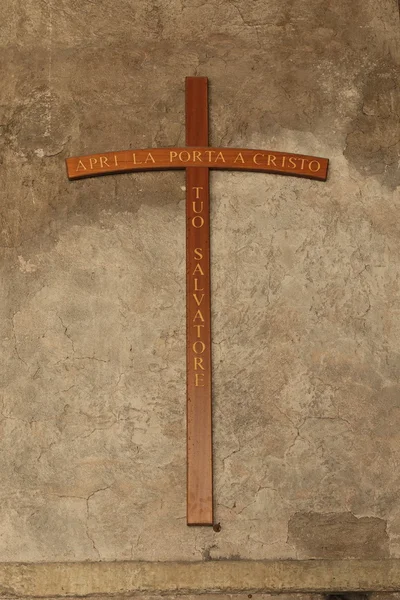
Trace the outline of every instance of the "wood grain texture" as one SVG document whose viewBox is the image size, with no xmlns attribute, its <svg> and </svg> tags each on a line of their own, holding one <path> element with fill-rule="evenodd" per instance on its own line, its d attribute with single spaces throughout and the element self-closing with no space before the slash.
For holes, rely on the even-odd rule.
<svg viewBox="0 0 400 600">
<path fill-rule="evenodd" d="M 187 521 L 188 525 L 213 525 L 212 428 L 212 388 L 211 365 L 211 304 L 210 281 L 210 222 L 209 199 L 209 168 L 186 168 L 186 227 L 187 239 L 186 248 L 187 270 Z M 208 107 L 207 78 L 186 78 L 186 142 L 188 146 L 208 143 Z"/>
<path fill-rule="evenodd" d="M 202 145 L 194 144 L 190 147 L 178 147 L 134 150 L 111 152 L 70 158 L 66 159 L 68 178 L 77 179 L 99 175 L 151 170 L 184 169 L 188 167 L 246 171 L 254 171 L 295 176 L 324 181 L 327 177 L 329 159 L 305 155 L 258 149 L 220 148 L 209 148 Z"/>
</svg>

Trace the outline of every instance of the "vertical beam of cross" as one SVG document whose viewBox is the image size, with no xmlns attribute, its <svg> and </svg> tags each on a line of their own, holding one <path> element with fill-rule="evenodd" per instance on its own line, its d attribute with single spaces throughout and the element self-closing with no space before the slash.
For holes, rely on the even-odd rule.
<svg viewBox="0 0 400 600">
<path fill-rule="evenodd" d="M 186 168 L 186 232 L 187 288 L 187 525 L 213 525 L 212 428 L 211 347 L 210 262 L 209 175 L 209 169 L 200 167 Z M 208 146 L 208 82 L 206 77 L 187 77 L 186 82 L 186 146 Z"/>
</svg>

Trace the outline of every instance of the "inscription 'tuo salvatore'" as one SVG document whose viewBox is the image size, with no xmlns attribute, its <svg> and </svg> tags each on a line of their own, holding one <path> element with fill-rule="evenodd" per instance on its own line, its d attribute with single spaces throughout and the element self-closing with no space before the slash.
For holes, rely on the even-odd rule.
<svg viewBox="0 0 400 600">
<path fill-rule="evenodd" d="M 207 365 L 204 358 L 207 348 L 206 343 L 207 339 L 204 334 L 206 314 L 206 306 L 204 278 L 209 267 L 206 263 L 204 249 L 196 246 L 193 250 L 193 264 L 195 265 L 190 275 L 190 279 L 189 283 L 194 303 L 193 319 L 189 327 L 193 328 L 190 336 L 192 342 L 188 359 L 192 362 L 191 368 L 194 378 L 194 383 L 195 387 L 204 387 Z M 196 229 L 200 229 L 205 225 L 204 215 L 204 202 L 202 198 L 203 187 L 193 187 L 192 214 L 190 222 L 190 226 Z"/>
</svg>

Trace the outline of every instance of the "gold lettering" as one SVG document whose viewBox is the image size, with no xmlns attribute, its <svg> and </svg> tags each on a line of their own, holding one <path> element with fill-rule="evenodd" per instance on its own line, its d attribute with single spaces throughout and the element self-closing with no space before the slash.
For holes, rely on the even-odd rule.
<svg viewBox="0 0 400 600">
<path fill-rule="evenodd" d="M 285 167 L 286 157 L 287 156 L 283 156 L 282 159 L 282 168 L 283 168 Z"/>
<path fill-rule="evenodd" d="M 216 163 L 218 160 L 222 160 L 222 162 L 226 162 L 224 157 L 222 153 L 223 152 L 219 152 L 215 160 Z"/>
<path fill-rule="evenodd" d="M 193 319 L 194 322 L 196 319 L 200 319 L 203 323 L 204 322 L 204 318 L 200 310 L 200 308 L 196 313 Z"/>
<path fill-rule="evenodd" d="M 273 166 L 276 166 L 276 156 L 274 155 L 268 155 L 268 165 L 269 167 L 272 161 Z"/>
<path fill-rule="evenodd" d="M 118 166 L 117 157 L 117 155 L 114 155 L 114 162 L 115 166 Z"/>
<path fill-rule="evenodd" d="M 201 260 L 203 258 L 202 249 L 203 248 L 195 248 L 194 250 L 195 256 L 195 260 Z"/>
<path fill-rule="evenodd" d="M 105 166 L 109 167 L 108 160 L 108 158 L 103 156 L 102 156 L 99 158 L 100 162 L 100 167 L 103 168 L 105 164 Z"/>
<path fill-rule="evenodd" d="M 314 161 L 310 161 L 309 166 L 310 171 L 315 172 L 319 171 L 321 167 L 321 164 L 316 160 L 312 160 Z M 316 164 L 317 166 L 317 168 L 315 169 L 312 168 L 312 164 Z"/>
<path fill-rule="evenodd" d="M 195 387 L 204 387 L 204 382 L 202 378 L 200 381 L 200 377 L 203 377 L 203 374 L 201 373 L 195 373 Z"/>
<path fill-rule="evenodd" d="M 95 158 L 90 158 L 89 161 L 90 165 L 90 169 L 93 170 L 95 164 L 96 165 L 97 163 L 97 159 Z"/>
<path fill-rule="evenodd" d="M 86 171 L 87 169 L 83 163 L 82 160 L 79 160 L 78 163 L 76 170 L 77 171 L 81 170 L 79 169 L 81 168 Z"/>
<path fill-rule="evenodd" d="M 215 151 L 209 150 L 208 150 L 204 152 L 206 153 L 204 154 L 208 154 L 208 161 L 211 162 L 212 162 L 212 154 L 216 152 Z"/>
<path fill-rule="evenodd" d="M 186 151 L 181 151 L 179 154 L 179 160 L 182 162 L 188 162 L 190 159 L 190 153 Z M 186 158 L 183 157 L 185 154 Z"/>
<path fill-rule="evenodd" d="M 303 158 L 299 160 L 301 160 L 301 167 L 299 167 L 303 170 L 304 168 L 305 160 L 307 160 Z"/>
<path fill-rule="evenodd" d="M 196 272 L 198 272 L 202 275 L 204 275 L 204 273 L 200 264 L 201 263 L 198 263 L 195 268 L 193 272 L 193 274 L 194 276 Z"/>
<path fill-rule="evenodd" d="M 203 217 L 199 216 L 195 216 L 194 218 L 193 216 L 192 223 L 193 227 L 197 228 L 201 228 L 204 224 L 204 220 Z"/>
<path fill-rule="evenodd" d="M 133 153 L 133 162 L 135 165 L 138 164 L 142 164 L 142 161 L 137 161 L 136 158 L 136 153 Z"/>
<path fill-rule="evenodd" d="M 297 168 L 297 166 L 295 162 L 295 159 L 293 157 L 289 157 L 289 164 L 293 169 Z"/>
<path fill-rule="evenodd" d="M 193 326 L 197 329 L 197 337 L 199 338 L 201 337 L 201 333 L 200 329 L 205 327 L 205 326 L 201 324 L 197 324 Z M 194 347 L 193 350 L 195 351 Z M 205 345 L 204 348 L 205 350 Z"/>
<path fill-rule="evenodd" d="M 178 155 L 177 152 L 173 151 L 170 151 L 170 162 L 173 162 L 174 159 L 177 158 Z"/>
<path fill-rule="evenodd" d="M 197 160 L 201 162 L 202 162 L 201 156 L 201 152 L 199 151 L 193 151 L 193 161 L 195 162 Z M 201 189 L 203 188 L 198 188 Z"/>
<path fill-rule="evenodd" d="M 196 371 L 198 367 L 202 370 L 204 371 L 205 369 L 203 365 L 203 358 L 201 357 L 194 357 L 194 370 Z"/>
<path fill-rule="evenodd" d="M 193 212 L 198 214 L 201 213 L 202 213 L 204 205 L 203 201 L 200 202 L 201 206 L 200 210 L 196 210 L 196 201 L 193 201 L 192 204 Z"/>
<path fill-rule="evenodd" d="M 148 155 L 145 161 L 145 163 L 150 162 L 155 163 L 155 161 L 151 153 L 148 153 Z"/>
<path fill-rule="evenodd" d="M 192 348 L 194 353 L 197 354 L 201 354 L 205 352 L 206 348 L 206 346 L 203 341 L 199 340 L 198 340 L 193 344 Z M 204 325 L 197 325 L 198 329 L 200 327 L 204 327 Z M 200 350 L 196 349 L 198 348 L 198 345 L 200 345 Z"/>
<path fill-rule="evenodd" d="M 245 162 L 243 158 L 242 153 L 239 153 L 236 158 L 235 157 L 234 163 L 238 162 L 239 159 L 244 165 L 244 161 Z"/>
<path fill-rule="evenodd" d="M 194 280 L 194 290 L 197 291 L 204 291 L 204 288 L 200 288 L 196 287 L 198 286 L 198 280 L 196 277 Z"/>
<path fill-rule="evenodd" d="M 200 199 L 200 192 L 198 191 L 203 190 L 203 187 L 193 187 L 194 190 L 196 190 L 196 199 Z"/>
<path fill-rule="evenodd" d="M 202 295 L 199 301 L 199 298 L 198 300 L 197 294 L 193 293 L 193 296 L 196 302 L 197 306 L 200 306 L 203 300 L 205 295 L 203 293 Z"/>
<path fill-rule="evenodd" d="M 257 162 L 256 158 L 259 156 L 261 156 L 262 158 L 263 154 L 257 153 L 253 156 L 253 161 L 254 163 L 259 165 L 260 164 L 262 163 Z"/>
</svg>

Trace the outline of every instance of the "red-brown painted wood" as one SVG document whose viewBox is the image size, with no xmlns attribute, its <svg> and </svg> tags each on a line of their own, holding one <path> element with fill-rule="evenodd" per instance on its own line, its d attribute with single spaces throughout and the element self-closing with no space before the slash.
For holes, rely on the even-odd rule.
<svg viewBox="0 0 400 600">
<path fill-rule="evenodd" d="M 208 148 L 198 144 L 192 147 L 177 147 L 108 152 L 66 159 L 68 178 L 76 179 L 99 175 L 122 173 L 136 171 L 176 169 L 184 169 L 189 167 L 247 171 L 254 171 L 296 176 L 325 181 L 327 177 L 329 159 L 268 150 L 231 148 Z"/>
<path fill-rule="evenodd" d="M 198 168 L 186 168 L 186 214 L 187 306 L 187 525 L 213 525 L 212 426 L 211 327 L 210 280 L 210 246 L 209 169 L 204 167 Z M 188 146 L 206 146 L 208 142 L 208 95 L 206 78 L 186 78 L 186 142 Z"/>
</svg>

